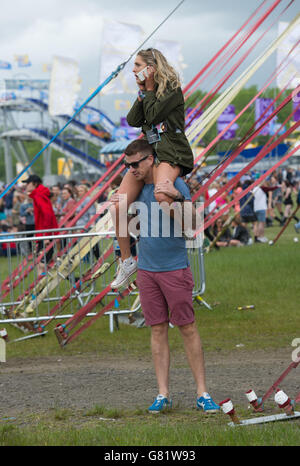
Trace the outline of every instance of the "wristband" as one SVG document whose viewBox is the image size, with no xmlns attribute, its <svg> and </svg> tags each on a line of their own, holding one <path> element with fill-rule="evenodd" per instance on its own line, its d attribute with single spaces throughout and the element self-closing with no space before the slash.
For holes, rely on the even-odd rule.
<svg viewBox="0 0 300 466">
<path fill-rule="evenodd" d="M 141 90 L 139 90 L 138 93 L 138 95 L 142 101 L 145 97 L 145 93 Z"/>
<path fill-rule="evenodd" d="M 182 193 L 178 192 L 179 193 L 175 196 L 174 200 L 178 202 L 184 202 L 185 200 L 184 195 L 183 197 Z"/>
</svg>

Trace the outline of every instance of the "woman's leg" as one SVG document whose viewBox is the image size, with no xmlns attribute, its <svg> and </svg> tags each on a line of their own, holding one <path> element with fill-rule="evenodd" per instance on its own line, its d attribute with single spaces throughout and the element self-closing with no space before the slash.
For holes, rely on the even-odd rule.
<svg viewBox="0 0 300 466">
<path fill-rule="evenodd" d="M 159 165 L 154 167 L 154 183 L 155 185 L 161 182 L 166 182 L 164 181 L 169 180 L 174 183 L 176 179 L 180 174 L 180 166 L 174 166 L 174 167 L 166 162 L 161 162 Z M 158 203 L 166 202 L 170 205 L 175 200 L 168 196 L 163 193 L 154 193 L 156 199 Z"/>
<path fill-rule="evenodd" d="M 131 255 L 130 236 L 128 230 L 128 208 L 130 204 L 136 200 L 143 187 L 144 183 L 138 180 L 129 172 L 127 172 L 123 179 L 118 192 L 119 195 L 123 195 L 123 199 L 120 199 L 118 203 L 111 206 L 110 210 L 113 220 L 115 226 L 116 236 L 120 247 L 121 259 L 115 279 L 111 282 L 111 287 L 117 289 L 129 283 L 129 278 L 137 271 L 137 263 Z"/>
<path fill-rule="evenodd" d="M 142 189 L 144 185 L 143 181 L 139 181 L 129 172 L 127 172 L 124 177 L 120 186 L 118 190 L 118 194 L 124 196 L 124 199 L 120 200 L 118 204 L 111 206 L 110 210 L 113 220 L 115 226 L 116 236 L 119 244 L 121 255 L 122 262 L 131 256 L 130 245 L 130 237 L 128 231 L 128 218 L 127 214 L 129 205 L 136 200 Z"/>
</svg>

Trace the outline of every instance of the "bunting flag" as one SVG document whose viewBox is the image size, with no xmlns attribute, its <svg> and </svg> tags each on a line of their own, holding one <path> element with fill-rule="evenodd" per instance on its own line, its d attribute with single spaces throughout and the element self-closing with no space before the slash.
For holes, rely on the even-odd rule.
<svg viewBox="0 0 300 466">
<path fill-rule="evenodd" d="M 43 64 L 42 66 L 42 70 L 44 73 L 51 72 L 52 68 L 52 65 L 50 64 Z"/>
<path fill-rule="evenodd" d="M 181 81 L 183 81 L 183 70 L 188 66 L 184 62 L 181 45 L 179 42 L 166 40 L 156 40 L 153 47 L 162 52 L 162 54 L 166 57 L 167 61 L 171 64 L 178 73 L 180 77 Z"/>
<path fill-rule="evenodd" d="M 264 98 L 258 98 L 255 102 L 255 117 L 256 121 L 260 119 L 259 123 L 256 124 L 255 128 L 257 129 L 260 125 L 263 122 L 272 114 L 273 110 L 272 99 Z M 264 136 L 268 135 L 272 133 L 272 121 L 270 121 L 262 130 L 259 134 Z"/>
<path fill-rule="evenodd" d="M 294 117 L 294 121 L 299 121 L 300 119 L 300 109 L 299 105 L 300 101 L 300 92 L 299 92 L 294 96 L 293 101 L 293 110 L 295 110 Z"/>
<path fill-rule="evenodd" d="M 80 90 L 79 67 L 77 62 L 71 59 L 62 57 L 54 57 L 53 62 L 50 82 L 49 91 L 49 113 L 51 116 L 66 115 L 70 115 L 72 114 L 78 98 L 78 94 Z"/>
<path fill-rule="evenodd" d="M 30 63 L 29 57 L 26 53 L 25 55 L 15 55 L 15 61 L 17 61 L 18 68 L 19 67 L 28 67 L 32 66 L 31 61 Z"/>
<path fill-rule="evenodd" d="M 116 99 L 114 103 L 116 111 L 117 110 L 130 110 L 131 106 L 131 104 L 129 100 Z"/>
<path fill-rule="evenodd" d="M 12 69 L 12 65 L 8 62 L 0 60 L 0 69 L 4 69 L 9 70 L 7 69 Z"/>
<path fill-rule="evenodd" d="M 281 89 L 286 86 L 287 83 L 289 83 L 288 88 L 293 89 L 299 85 L 300 81 L 300 42 L 299 44 L 300 36 L 300 24 L 298 23 L 293 27 L 285 38 L 281 43 L 277 51 L 277 55 L 276 59 L 278 64 L 289 54 L 291 50 L 290 59 L 289 63 L 284 72 L 277 77 L 277 85 L 279 89 Z M 288 27 L 289 23 L 285 22 L 279 22 L 278 27 L 278 35 L 280 36 Z"/>
<path fill-rule="evenodd" d="M 128 57 L 128 51 L 136 49 L 142 41 L 144 33 L 140 26 L 133 24 L 127 24 L 115 21 L 107 20 L 103 24 L 102 41 L 101 66 L 100 69 L 100 83 L 106 79 L 109 70 L 117 68 L 119 64 L 125 61 Z M 110 82 L 102 91 L 103 94 L 108 94 L 137 93 L 137 87 L 134 75 L 132 71 L 135 56 L 128 63 L 125 69 L 119 73 L 118 77 Z"/>
<path fill-rule="evenodd" d="M 218 117 L 217 122 L 217 128 L 218 134 L 222 132 L 230 122 L 232 122 L 236 115 L 235 114 L 235 106 L 231 104 L 232 105 L 228 105 L 222 114 Z M 233 123 L 227 131 L 219 138 L 225 140 L 234 139 L 236 135 L 236 131 L 239 127 L 237 123 Z"/>
</svg>

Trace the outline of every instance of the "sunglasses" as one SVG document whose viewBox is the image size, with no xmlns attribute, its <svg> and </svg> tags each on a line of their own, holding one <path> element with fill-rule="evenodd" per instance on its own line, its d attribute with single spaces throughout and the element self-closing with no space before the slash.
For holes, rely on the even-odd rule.
<svg viewBox="0 0 300 466">
<path fill-rule="evenodd" d="M 148 155 L 146 155 L 146 156 L 142 158 L 138 161 L 130 163 L 129 163 L 125 161 L 124 163 L 125 167 L 129 169 L 131 168 L 136 169 L 138 168 L 140 163 L 145 160 L 150 156 Z"/>
</svg>

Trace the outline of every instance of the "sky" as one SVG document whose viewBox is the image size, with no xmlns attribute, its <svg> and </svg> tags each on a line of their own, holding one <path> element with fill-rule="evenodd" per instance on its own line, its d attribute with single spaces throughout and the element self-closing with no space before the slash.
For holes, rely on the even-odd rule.
<svg viewBox="0 0 300 466">
<path fill-rule="evenodd" d="M 99 85 L 99 72 L 101 64 L 101 35 L 104 22 L 109 19 L 141 26 L 146 35 L 150 34 L 180 2 L 180 0 L 153 0 L 147 3 L 136 0 L 15 0 L 11 2 L 0 0 L 4 4 L 0 16 L 0 60 L 8 61 L 14 65 L 11 71 L 0 70 L 0 78 L 15 77 L 50 78 L 50 73 L 42 72 L 42 64 L 51 62 L 55 55 L 71 58 L 78 62 L 82 81 L 80 98 L 84 100 L 90 95 L 92 89 Z M 183 72 L 184 85 L 188 83 L 195 75 L 240 27 L 250 15 L 262 2 L 258 0 L 185 0 L 166 22 L 144 46 L 151 47 L 155 39 L 176 41 L 180 43 L 184 62 L 186 66 Z M 289 0 L 283 0 L 254 37 L 251 43 L 275 20 L 275 23 L 243 66 L 247 65 L 277 37 L 278 20 L 289 22 L 300 12 L 300 0 L 295 0 L 288 10 L 278 18 Z M 102 96 L 93 103 L 100 105 L 112 119 L 116 119 L 121 115 L 114 109 L 113 102 L 114 96 Z M 255 74 L 249 83 L 260 85 L 274 68 L 276 62 L 273 56 L 264 67 Z M 13 60 L 16 55 L 28 54 L 33 65 L 29 68 L 18 68 Z M 263 11 L 272 4 L 274 0 L 267 0 Z M 119 95 L 118 98 L 128 99 L 128 95 Z M 129 96 L 132 101 L 136 96 Z M 128 56 L 134 51 L 130 50 Z"/>
</svg>

